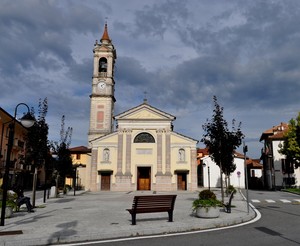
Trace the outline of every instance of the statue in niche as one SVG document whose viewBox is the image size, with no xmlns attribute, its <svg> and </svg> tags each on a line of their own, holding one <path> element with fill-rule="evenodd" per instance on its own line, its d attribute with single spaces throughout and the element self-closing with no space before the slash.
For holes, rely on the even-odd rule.
<svg viewBox="0 0 300 246">
<path fill-rule="evenodd" d="M 104 149 L 103 153 L 103 157 L 104 161 L 109 161 L 110 155 L 110 150 L 106 148 L 107 149 Z"/>
<path fill-rule="evenodd" d="M 179 149 L 179 161 L 185 161 L 185 150 L 183 149 Z"/>
</svg>

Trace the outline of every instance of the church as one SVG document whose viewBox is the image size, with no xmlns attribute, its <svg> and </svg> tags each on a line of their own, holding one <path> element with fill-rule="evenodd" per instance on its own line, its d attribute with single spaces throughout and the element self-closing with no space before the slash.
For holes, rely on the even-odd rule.
<svg viewBox="0 0 300 246">
<path fill-rule="evenodd" d="M 140 190 L 163 191 L 187 190 L 192 191 L 197 189 L 197 140 L 183 135 L 174 131 L 174 123 L 176 117 L 149 104 L 146 99 L 139 105 L 117 115 L 114 115 L 114 105 L 116 101 L 114 94 L 115 89 L 114 70 L 117 57 L 116 50 L 108 34 L 107 24 L 105 24 L 104 31 L 100 42 L 96 41 L 93 51 L 94 55 L 92 83 L 92 92 L 90 96 L 90 116 L 88 140 L 91 151 L 91 166 L 87 169 L 89 182 L 88 186 L 91 191 L 131 191 Z"/>
</svg>

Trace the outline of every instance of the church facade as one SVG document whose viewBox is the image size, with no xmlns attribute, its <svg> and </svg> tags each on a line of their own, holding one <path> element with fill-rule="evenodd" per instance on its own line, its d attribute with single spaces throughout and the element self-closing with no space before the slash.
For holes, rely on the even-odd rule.
<svg viewBox="0 0 300 246">
<path fill-rule="evenodd" d="M 114 78 L 114 66 L 117 58 L 115 49 L 108 35 L 107 24 L 99 44 L 96 40 L 94 51 L 94 62 L 90 113 L 90 123 L 88 139 L 91 150 L 91 164 L 88 170 L 89 182 L 88 186 L 91 191 L 109 190 L 116 191 L 149 190 L 158 191 L 197 190 L 197 140 L 178 133 L 173 130 L 173 123 L 176 117 L 150 105 L 145 98 L 143 103 L 124 112 L 114 116 L 114 105 L 115 101 L 114 92 L 115 83 Z M 112 129 L 115 121 L 116 129 Z"/>
</svg>

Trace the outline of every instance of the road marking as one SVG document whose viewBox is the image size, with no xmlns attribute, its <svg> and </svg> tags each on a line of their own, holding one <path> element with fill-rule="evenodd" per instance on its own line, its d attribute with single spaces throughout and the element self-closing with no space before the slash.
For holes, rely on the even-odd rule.
<svg viewBox="0 0 300 246">
<path fill-rule="evenodd" d="M 268 203 L 275 203 L 275 201 L 274 200 L 266 199 L 265 201 Z"/>
<path fill-rule="evenodd" d="M 258 200 L 252 199 L 254 200 L 250 200 L 254 203 L 260 203 L 260 201 Z"/>
<path fill-rule="evenodd" d="M 280 199 L 281 202 L 286 203 L 291 203 L 291 201 L 289 200 L 284 199 Z"/>
</svg>

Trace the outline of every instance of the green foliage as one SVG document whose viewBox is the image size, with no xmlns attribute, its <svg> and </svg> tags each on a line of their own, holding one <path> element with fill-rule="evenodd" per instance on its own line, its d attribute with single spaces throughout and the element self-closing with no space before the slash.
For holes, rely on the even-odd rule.
<svg viewBox="0 0 300 246">
<path fill-rule="evenodd" d="M 65 116 L 63 115 L 62 117 L 60 135 L 60 141 L 58 142 L 52 142 L 51 144 L 51 148 L 53 152 L 53 153 L 57 155 L 57 158 L 53 160 L 53 164 L 55 169 L 60 177 L 62 182 L 62 186 L 64 186 L 65 182 L 65 177 L 68 176 L 73 176 L 73 165 L 71 155 L 69 148 L 70 142 L 71 144 L 72 128 L 68 127 L 66 132 L 65 129 Z"/>
<path fill-rule="evenodd" d="M 48 108 L 47 98 L 45 98 L 44 101 L 39 100 L 39 105 L 38 110 L 39 114 L 37 119 L 34 125 L 30 128 L 28 130 L 26 146 L 26 152 L 25 163 L 32 165 L 35 167 L 41 167 L 49 158 L 49 149 L 48 132 L 49 128 L 45 118 L 47 114 Z M 34 115 L 34 111 L 32 108 L 32 115 Z"/>
<path fill-rule="evenodd" d="M 6 205 L 7 207 L 11 207 L 14 210 L 16 210 L 17 206 L 16 202 L 17 196 L 17 194 L 15 193 L 10 193 L 8 190 L 7 194 Z M 3 191 L 4 190 L 0 189 L 0 195 L 1 199 L 0 204 L 0 208 L 2 208 L 2 203 Z"/>
<path fill-rule="evenodd" d="M 241 122 L 236 129 L 235 124 L 234 118 L 232 122 L 232 127 L 231 132 L 228 128 L 228 124 L 223 115 L 223 108 L 218 104 L 216 95 L 213 97 L 215 109 L 212 111 L 214 112 L 211 121 L 207 121 L 207 123 L 202 126 L 205 133 L 204 134 L 201 140 L 206 146 L 212 159 L 218 166 L 222 168 L 222 172 L 228 175 L 236 170 L 236 166 L 234 163 L 234 152 L 241 144 L 244 136 L 241 130 Z"/>
<path fill-rule="evenodd" d="M 295 168 L 298 168 L 300 164 L 300 113 L 299 111 L 297 118 L 295 119 L 292 118 L 289 122 L 289 127 L 288 131 L 284 134 L 285 139 L 283 144 L 279 151 L 280 154 L 286 155 L 286 160 L 287 158 L 288 163 L 291 163 L 295 165 Z"/>
<path fill-rule="evenodd" d="M 215 200 L 216 198 L 216 197 L 215 193 L 209 190 L 202 190 L 204 191 L 199 192 L 199 199 L 203 200 L 204 199 L 211 199 Z"/>
<path fill-rule="evenodd" d="M 237 191 L 234 187 L 233 185 L 229 185 L 226 191 L 228 193 L 226 194 L 231 194 L 233 191 L 234 195 Z"/>
<path fill-rule="evenodd" d="M 299 194 L 300 196 L 300 188 L 289 188 L 281 190 L 283 191 L 287 191 L 292 193 Z"/>
<path fill-rule="evenodd" d="M 209 190 L 204 190 L 200 192 L 199 193 L 199 198 L 193 201 L 192 208 L 194 210 L 195 210 L 200 207 L 205 207 L 205 208 L 209 207 L 213 207 L 222 206 L 222 202 L 217 199 L 215 193 Z"/>
</svg>

